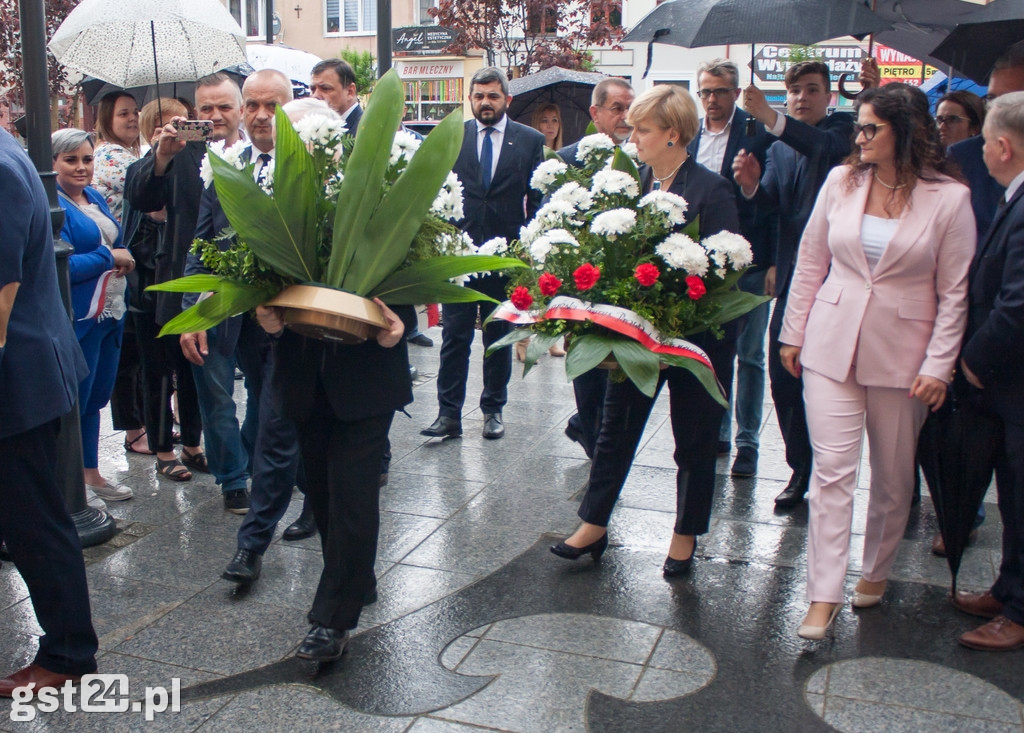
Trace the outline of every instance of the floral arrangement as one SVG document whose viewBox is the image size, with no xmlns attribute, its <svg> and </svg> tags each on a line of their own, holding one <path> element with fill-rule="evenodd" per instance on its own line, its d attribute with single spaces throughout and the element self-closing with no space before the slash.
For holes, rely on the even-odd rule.
<svg viewBox="0 0 1024 733">
<path fill-rule="evenodd" d="M 577 156 L 585 165 L 579 170 L 556 158 L 547 159 L 535 171 L 530 185 L 548 196 L 546 202 L 508 248 L 530 267 L 512 274 L 508 300 L 492 316 L 523 326 L 491 347 L 495 349 L 522 339 L 526 329 L 534 335 L 527 350 L 524 374 L 557 338 L 568 337 L 567 376 L 571 379 L 601 364 L 614 362 L 617 378 L 629 378 L 646 394 L 653 395 L 662 365 L 680 366 L 692 370 L 716 399 L 725 400 L 708 358 L 684 337 L 707 331 L 721 338 L 723 325 L 762 303 L 766 298 L 738 291 L 734 285 L 753 259 L 750 244 L 741 236 L 725 231 L 699 241 L 697 220 L 682 229 L 688 204 L 683 198 L 660 189 L 641 196 L 640 178 L 629 147 L 616 148 L 610 137 L 596 133 L 580 140 Z"/>
<path fill-rule="evenodd" d="M 252 165 L 241 156 L 246 144 L 211 145 L 200 172 L 206 186 L 213 183 L 232 230 L 220 233 L 235 239 L 224 251 L 214 242 L 196 241 L 194 248 L 212 274 L 194 275 L 154 286 L 154 290 L 213 293 L 166 324 L 160 334 L 205 330 L 231 316 L 244 313 L 295 284 L 312 284 L 394 304 L 462 302 L 489 298 L 450 281 L 471 272 L 526 266 L 514 258 L 457 255 L 446 251 L 446 243 L 463 236 L 451 221 L 463 218 L 461 183 L 451 171 L 461 146 L 463 127 L 459 110 L 446 117 L 424 141 L 399 129 L 405 99 L 400 82 L 393 70 L 379 80 L 361 121 L 358 138 L 347 134 L 342 121 L 310 114 L 294 126 L 280 108 L 275 115 L 275 155 L 256 183 Z"/>
</svg>

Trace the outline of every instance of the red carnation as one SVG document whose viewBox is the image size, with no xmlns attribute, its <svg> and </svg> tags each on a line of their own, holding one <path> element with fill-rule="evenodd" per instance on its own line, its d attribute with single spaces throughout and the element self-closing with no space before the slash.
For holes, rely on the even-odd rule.
<svg viewBox="0 0 1024 733">
<path fill-rule="evenodd" d="M 522 286 L 517 286 L 513 291 L 510 297 L 512 303 L 518 310 L 526 310 L 532 305 L 533 299 L 526 287 Z"/>
<path fill-rule="evenodd" d="M 540 292 L 545 296 L 550 296 L 555 294 L 562 285 L 562 281 L 552 274 L 548 273 L 544 273 L 539 277 L 538 282 Z"/>
<path fill-rule="evenodd" d="M 704 282 L 698 276 L 688 276 L 685 281 L 688 288 L 688 296 L 693 300 L 698 300 L 704 296 L 707 291 Z"/>
<path fill-rule="evenodd" d="M 585 263 L 576 269 L 573 274 L 574 279 L 577 289 L 581 291 L 586 291 L 593 287 L 600 277 L 601 270 L 589 263 Z"/>
<path fill-rule="evenodd" d="M 650 263 L 644 263 L 637 266 L 634 273 L 636 280 L 644 287 L 649 287 L 655 284 L 661 274 L 656 266 Z"/>
</svg>

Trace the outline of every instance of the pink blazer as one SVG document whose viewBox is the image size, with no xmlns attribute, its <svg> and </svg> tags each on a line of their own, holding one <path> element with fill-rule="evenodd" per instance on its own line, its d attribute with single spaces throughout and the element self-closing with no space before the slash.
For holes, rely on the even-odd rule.
<svg viewBox="0 0 1024 733">
<path fill-rule="evenodd" d="M 801 366 L 836 381 L 845 381 L 853 367 L 858 385 L 908 389 L 919 374 L 950 382 L 967 322 L 967 274 L 976 246 L 976 231 L 968 187 L 949 179 L 933 182 L 918 181 L 890 242 L 872 273 L 869 269 L 859 236 L 869 188 L 867 175 L 848 192 L 845 184 L 852 169 L 844 165 L 830 171 L 802 237 L 780 338 L 782 343 L 801 347 Z"/>
</svg>

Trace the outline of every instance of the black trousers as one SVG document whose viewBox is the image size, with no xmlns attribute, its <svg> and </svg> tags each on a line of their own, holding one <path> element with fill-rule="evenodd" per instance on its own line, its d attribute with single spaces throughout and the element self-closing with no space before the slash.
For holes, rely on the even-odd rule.
<svg viewBox="0 0 1024 733">
<path fill-rule="evenodd" d="M 1021 422 L 1021 416 L 1008 416 L 1003 413 L 1004 437 L 995 468 L 999 510 L 1003 524 L 1002 558 L 997 579 L 991 590 L 994 597 L 1004 604 L 1003 614 L 1016 624 L 1024 625 L 1024 426 Z M 989 399 L 998 398 L 994 393 Z"/>
<path fill-rule="evenodd" d="M 34 662 L 52 672 L 68 675 L 80 675 L 94 672 L 97 668 L 95 659 L 98 643 L 92 623 L 85 569 L 78 536 L 57 483 L 55 468 L 57 457 L 56 444 L 60 421 L 55 419 L 27 431 L 0 439 L 0 464 L 3 468 L 3 479 L 0 484 L 0 533 L 15 565 L 27 586 L 36 616 L 43 633 Z"/>
<path fill-rule="evenodd" d="M 177 387 L 178 412 L 181 426 L 182 443 L 187 446 L 195 446 L 200 444 L 202 424 L 193 372 L 180 347 L 179 339 L 175 336 L 157 337 L 160 327 L 155 321 L 155 314 L 150 312 L 131 312 L 131 316 L 140 355 L 143 400 L 146 430 L 150 448 L 155 451 L 166 452 L 173 450 L 172 436 L 174 423 L 171 395 Z"/>
<path fill-rule="evenodd" d="M 769 349 L 768 362 L 772 396 L 781 433 L 784 439 L 787 463 L 795 474 L 809 475 L 811 471 L 812 453 L 804 406 L 802 379 L 793 377 L 783 368 L 779 353 L 781 344 L 779 340 L 787 299 L 785 294 L 777 298 L 769 327 Z"/>
<path fill-rule="evenodd" d="M 682 368 L 671 367 L 662 371 L 654 398 L 647 397 L 628 380 L 621 382 L 609 379 L 604 405 L 603 420 L 593 456 L 588 488 L 577 514 L 584 522 L 606 527 L 627 477 L 653 405 L 662 387 L 667 383 L 670 391 L 670 417 L 675 443 L 674 459 L 677 466 L 676 489 L 676 520 L 674 530 L 677 534 L 694 535 L 707 533 L 713 500 L 719 429 L 725 409 L 713 399 L 692 373 Z M 724 385 L 732 384 L 735 343 L 734 338 L 708 351 L 720 382 Z"/>
<path fill-rule="evenodd" d="M 133 324 L 134 313 L 130 313 L 122 335 L 122 345 L 119 359 L 117 375 L 110 400 L 112 423 L 114 430 L 137 430 L 145 425 L 144 403 L 140 346 Z"/>
<path fill-rule="evenodd" d="M 297 425 L 306 479 L 306 493 L 320 534 L 324 565 L 308 618 L 309 622 L 340 630 L 356 627 L 366 597 L 377 585 L 374 571 L 379 527 L 379 483 L 381 462 L 394 412 L 358 420 L 341 420 L 334 414 L 319 378 L 314 413 Z"/>
<path fill-rule="evenodd" d="M 478 315 L 482 322 L 494 309 L 494 303 L 473 302 L 447 304 L 443 305 L 443 324 L 439 371 L 437 379 L 439 415 L 460 420 L 465 399 L 471 349 Z M 505 348 L 483 359 L 483 389 L 479 404 L 483 413 L 500 412 L 507 401 L 507 387 L 512 371 L 511 349 Z M 505 287 L 508 279 L 503 276 L 487 275 L 480 278 L 473 278 L 467 286 L 501 301 L 506 300 Z M 483 344 L 485 349 L 511 331 L 512 325 L 504 321 L 494 321 L 483 329 Z"/>
<path fill-rule="evenodd" d="M 593 454 L 603 417 L 603 408 L 606 388 L 608 383 L 608 371 L 595 368 L 581 375 L 572 381 L 577 409 L 577 414 L 571 417 L 569 423 L 575 423 L 582 437 L 582 444 L 586 452 Z"/>
</svg>

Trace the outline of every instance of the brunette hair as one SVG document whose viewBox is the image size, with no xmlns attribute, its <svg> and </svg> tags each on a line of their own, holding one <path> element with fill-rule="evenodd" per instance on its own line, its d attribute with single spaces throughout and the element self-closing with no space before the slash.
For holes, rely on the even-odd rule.
<svg viewBox="0 0 1024 733">
<path fill-rule="evenodd" d="M 787 89 L 798 80 L 803 77 L 808 75 L 815 74 L 822 76 L 826 93 L 831 91 L 830 82 L 830 69 L 826 63 L 819 61 L 808 60 L 799 62 L 788 68 L 784 77 L 784 82 Z"/>
<path fill-rule="evenodd" d="M 123 98 L 128 98 L 137 106 L 136 98 L 126 91 L 109 93 L 101 99 L 98 106 L 95 129 L 99 142 L 109 142 L 124 145 L 122 141 L 118 140 L 113 134 L 113 120 L 117 102 Z M 133 143 L 124 146 L 132 149 L 137 155 L 139 152 L 139 141 L 137 138 Z"/>
<path fill-rule="evenodd" d="M 889 125 L 894 135 L 894 163 L 896 178 L 894 185 L 900 186 L 903 197 L 909 196 L 914 180 L 934 181 L 958 176 L 958 169 L 948 161 L 945 150 L 939 138 L 937 128 L 929 111 L 929 102 L 926 94 L 916 87 L 901 83 L 891 83 L 883 86 L 864 90 L 858 98 L 856 106 L 870 105 L 875 115 Z M 855 180 L 860 181 L 874 170 L 874 164 L 861 162 L 859 146 L 855 145 L 846 163 L 851 166 L 853 173 L 847 184 L 852 188 Z"/>
<path fill-rule="evenodd" d="M 967 116 L 970 128 L 975 129 L 974 135 L 980 134 L 985 120 L 986 110 L 984 101 L 977 95 L 964 89 L 945 93 L 938 101 L 936 108 L 944 102 L 952 102 L 963 108 Z"/>
</svg>

